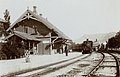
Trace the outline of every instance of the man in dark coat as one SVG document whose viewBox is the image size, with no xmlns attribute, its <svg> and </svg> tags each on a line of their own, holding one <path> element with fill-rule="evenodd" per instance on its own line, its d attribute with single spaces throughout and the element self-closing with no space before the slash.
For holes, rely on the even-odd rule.
<svg viewBox="0 0 120 77">
<path fill-rule="evenodd" d="M 65 47 L 65 52 L 66 56 L 68 56 L 68 52 L 67 45 Z"/>
</svg>

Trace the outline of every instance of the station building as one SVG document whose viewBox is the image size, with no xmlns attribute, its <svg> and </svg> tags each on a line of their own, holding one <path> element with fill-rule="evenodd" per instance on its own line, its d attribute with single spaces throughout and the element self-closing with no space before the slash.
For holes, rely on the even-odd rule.
<svg viewBox="0 0 120 77">
<path fill-rule="evenodd" d="M 17 50 L 13 52 L 17 52 L 18 56 L 22 56 L 26 53 L 33 54 L 43 55 L 44 54 L 53 54 L 57 52 L 61 52 L 60 51 L 61 48 L 64 53 L 64 45 L 67 43 L 65 42 L 69 43 L 73 41 L 62 32 L 52 24 L 45 18 L 42 17 L 42 14 L 38 15 L 40 14 L 37 13 L 36 6 L 34 6 L 32 11 L 28 9 L 9 27 L 6 31 L 10 33 L 9 34 L 5 39 L 7 42 L 8 40 L 9 45 L 15 45 L 13 46 L 17 48 Z M 27 50 L 30 52 L 25 52 Z"/>
</svg>

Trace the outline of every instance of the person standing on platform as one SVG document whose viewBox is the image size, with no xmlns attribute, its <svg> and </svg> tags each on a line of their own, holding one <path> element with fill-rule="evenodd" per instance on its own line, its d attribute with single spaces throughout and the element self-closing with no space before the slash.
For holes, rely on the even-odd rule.
<svg viewBox="0 0 120 77">
<path fill-rule="evenodd" d="M 68 52 L 67 45 L 65 47 L 65 52 L 66 56 L 68 56 Z"/>
</svg>

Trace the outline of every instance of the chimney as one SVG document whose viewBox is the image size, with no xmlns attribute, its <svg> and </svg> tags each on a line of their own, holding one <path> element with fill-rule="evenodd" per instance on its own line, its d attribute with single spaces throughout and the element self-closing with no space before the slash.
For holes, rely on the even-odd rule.
<svg viewBox="0 0 120 77">
<path fill-rule="evenodd" d="M 37 10 L 35 9 L 38 7 L 34 6 L 33 7 L 33 13 L 36 14 L 37 14 Z"/>
<path fill-rule="evenodd" d="M 41 16 L 42 16 L 42 14 L 38 14 Z"/>
</svg>

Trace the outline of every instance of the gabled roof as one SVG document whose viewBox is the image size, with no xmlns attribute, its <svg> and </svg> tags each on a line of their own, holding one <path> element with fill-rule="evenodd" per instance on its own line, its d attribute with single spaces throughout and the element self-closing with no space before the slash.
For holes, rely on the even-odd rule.
<svg viewBox="0 0 120 77">
<path fill-rule="evenodd" d="M 36 38 L 36 36 L 28 34 L 29 33 L 18 32 L 20 31 L 13 31 L 15 32 L 7 36 L 4 40 L 6 40 L 15 35 L 25 40 L 40 41 L 42 40 Z"/>
<path fill-rule="evenodd" d="M 43 23 L 45 25 L 50 29 L 54 31 L 55 31 L 56 35 L 57 33 L 59 37 L 60 36 L 63 38 L 71 40 L 71 39 L 62 32 L 57 28 L 51 24 L 48 20 L 39 15 L 33 13 L 33 12 L 28 9 L 29 10 L 27 10 L 20 16 L 21 17 L 17 19 L 7 30 L 8 31 L 15 26 L 15 24 L 23 20 L 31 18 L 29 19 L 33 19 Z M 28 16 L 25 15 L 29 14 L 28 15 Z M 31 15 L 30 16 L 30 14 L 31 14 Z M 25 18 L 25 16 L 26 16 L 26 17 Z"/>
</svg>

